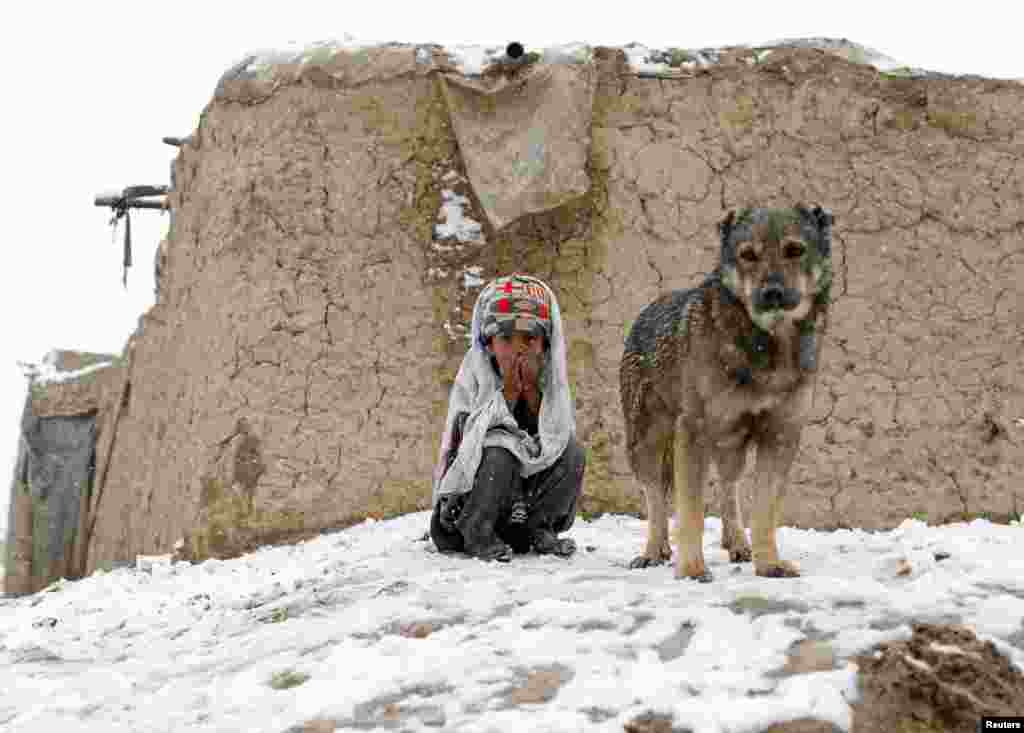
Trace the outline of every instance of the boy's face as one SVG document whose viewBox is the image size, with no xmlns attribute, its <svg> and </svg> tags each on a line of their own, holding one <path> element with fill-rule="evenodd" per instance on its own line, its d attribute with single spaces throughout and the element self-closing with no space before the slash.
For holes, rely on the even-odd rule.
<svg viewBox="0 0 1024 733">
<path fill-rule="evenodd" d="M 524 388 L 536 386 L 542 362 L 545 341 L 544 337 L 526 332 L 516 331 L 509 335 L 497 334 L 491 340 L 487 348 L 494 357 L 503 378 L 508 379 L 517 371 L 521 376 Z"/>
<path fill-rule="evenodd" d="M 520 355 L 538 357 L 544 352 L 544 337 L 523 331 L 515 331 L 510 335 L 498 334 L 493 337 L 488 345 L 488 351 L 493 354 L 500 365 L 513 361 Z"/>
</svg>

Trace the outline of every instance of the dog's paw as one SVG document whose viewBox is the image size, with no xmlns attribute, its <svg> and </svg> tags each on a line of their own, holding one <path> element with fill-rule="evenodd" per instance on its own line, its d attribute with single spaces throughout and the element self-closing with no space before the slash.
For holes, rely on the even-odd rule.
<svg viewBox="0 0 1024 733">
<path fill-rule="evenodd" d="M 710 583 L 713 579 L 713 573 L 707 567 L 703 559 L 691 559 L 690 561 L 677 564 L 674 575 L 676 579 L 688 579 L 695 580 L 702 583 Z"/>
<path fill-rule="evenodd" d="M 661 557 L 652 558 L 645 554 L 643 554 L 633 559 L 629 564 L 629 569 L 641 569 L 665 564 L 666 559 Z"/>
<path fill-rule="evenodd" d="M 577 551 L 577 546 L 574 540 L 570 538 L 559 538 L 556 542 L 553 552 L 556 556 L 566 558 L 571 556 Z"/>
<path fill-rule="evenodd" d="M 712 582 L 714 578 L 713 574 L 710 570 L 706 570 L 698 575 L 690 575 L 684 574 L 682 575 L 676 574 L 676 580 L 692 580 L 701 583 L 708 583 Z"/>
<path fill-rule="evenodd" d="M 756 575 L 762 577 L 784 578 L 799 577 L 800 573 L 798 568 L 794 563 L 787 561 L 780 561 L 776 563 L 756 565 L 755 570 Z"/>
<path fill-rule="evenodd" d="M 752 549 L 748 546 L 742 546 L 740 547 L 725 547 L 729 555 L 730 562 L 735 563 L 749 562 L 752 561 Z"/>
</svg>

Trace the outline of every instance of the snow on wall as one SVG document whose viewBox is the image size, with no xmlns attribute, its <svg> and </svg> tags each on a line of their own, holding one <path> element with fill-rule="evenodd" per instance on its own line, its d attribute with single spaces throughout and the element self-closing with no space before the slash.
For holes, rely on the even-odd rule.
<svg viewBox="0 0 1024 733">
<path fill-rule="evenodd" d="M 399 44 L 357 39 L 346 33 L 341 40 L 332 39 L 303 44 L 293 42 L 278 48 L 257 49 L 247 54 L 224 74 L 222 78 L 260 78 L 270 74 L 273 67 L 282 64 L 309 64 L 326 63 L 340 51 L 355 53 L 380 46 L 407 45 L 415 50 L 417 62 L 425 65 L 434 63 L 433 49 L 442 50 L 456 70 L 467 76 L 481 75 L 490 64 L 510 62 L 504 44 Z M 782 47 L 816 48 L 861 64 L 870 65 L 883 72 L 908 76 L 931 76 L 935 73 L 909 66 L 881 52 L 846 39 L 815 38 L 781 39 L 760 44 L 729 47 L 736 49 L 750 48 L 753 63 L 761 61 L 773 48 Z M 678 47 L 652 48 L 637 42 L 622 46 L 630 68 L 639 75 L 663 75 L 706 68 L 719 62 L 721 48 L 690 49 Z M 523 42 L 526 52 L 539 54 L 537 60 L 549 64 L 567 64 L 590 63 L 593 57 L 593 47 L 584 43 L 572 42 L 535 49 Z"/>
</svg>

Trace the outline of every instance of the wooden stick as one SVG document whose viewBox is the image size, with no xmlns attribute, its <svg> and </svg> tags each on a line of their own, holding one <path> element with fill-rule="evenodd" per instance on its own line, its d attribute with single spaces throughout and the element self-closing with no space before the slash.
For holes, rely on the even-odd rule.
<svg viewBox="0 0 1024 733">
<path fill-rule="evenodd" d="M 125 197 L 101 196 L 97 196 L 94 201 L 95 205 L 101 207 L 116 207 L 122 204 L 128 208 L 143 209 L 165 209 L 169 208 L 166 200 L 160 201 L 152 201 L 133 199 L 125 200 Z"/>
<path fill-rule="evenodd" d="M 142 197 L 163 196 L 170 192 L 170 187 L 165 185 L 135 185 L 125 187 L 120 194 L 111 194 L 95 196 L 94 202 L 96 206 L 111 207 L 120 207 L 154 209 L 168 208 L 164 202 L 145 201 L 135 201 Z"/>
<path fill-rule="evenodd" d="M 121 195 L 127 199 L 149 196 L 165 195 L 169 192 L 169 187 L 165 185 L 159 185 L 155 186 L 149 185 L 137 185 L 133 186 L 126 186 Z"/>
</svg>

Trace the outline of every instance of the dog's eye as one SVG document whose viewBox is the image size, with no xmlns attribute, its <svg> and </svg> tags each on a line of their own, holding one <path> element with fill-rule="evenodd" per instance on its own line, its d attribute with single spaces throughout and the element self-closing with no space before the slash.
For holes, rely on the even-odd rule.
<svg viewBox="0 0 1024 733">
<path fill-rule="evenodd" d="M 789 242 L 785 248 L 784 253 L 787 258 L 798 258 L 802 256 L 805 250 L 802 244 L 794 242 Z"/>
<path fill-rule="evenodd" d="M 751 249 L 748 248 L 741 251 L 739 256 L 744 260 L 750 262 L 756 262 L 758 258 L 756 253 Z"/>
</svg>

